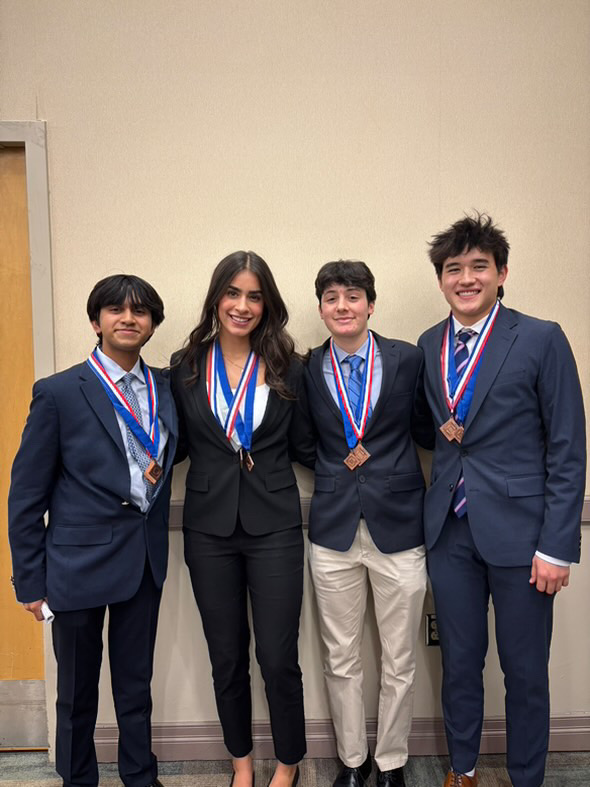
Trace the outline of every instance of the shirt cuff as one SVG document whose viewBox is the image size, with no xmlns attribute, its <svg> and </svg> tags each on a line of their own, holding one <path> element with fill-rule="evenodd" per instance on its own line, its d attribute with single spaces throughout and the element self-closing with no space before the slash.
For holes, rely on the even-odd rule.
<svg viewBox="0 0 590 787">
<path fill-rule="evenodd" d="M 571 566 L 571 562 L 552 557 L 538 551 L 534 554 L 541 559 L 547 562 L 558 566 L 567 567 Z"/>
</svg>

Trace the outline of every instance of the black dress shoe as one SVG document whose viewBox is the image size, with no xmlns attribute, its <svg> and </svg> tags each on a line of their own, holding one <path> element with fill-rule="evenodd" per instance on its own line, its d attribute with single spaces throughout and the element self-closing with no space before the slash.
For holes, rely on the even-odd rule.
<svg viewBox="0 0 590 787">
<path fill-rule="evenodd" d="M 153 782 L 152 782 L 146 787 L 164 787 L 164 786 L 160 781 L 160 780 L 156 778 Z"/>
<path fill-rule="evenodd" d="M 372 765 L 371 756 L 369 752 L 365 761 L 361 766 L 352 768 L 347 766 L 344 766 L 337 778 L 333 783 L 333 787 L 364 787 L 371 773 Z"/>
<path fill-rule="evenodd" d="M 401 766 L 400 768 L 383 771 L 378 771 L 377 782 L 377 787 L 405 787 L 405 782 L 403 774 L 403 769 Z"/>
</svg>

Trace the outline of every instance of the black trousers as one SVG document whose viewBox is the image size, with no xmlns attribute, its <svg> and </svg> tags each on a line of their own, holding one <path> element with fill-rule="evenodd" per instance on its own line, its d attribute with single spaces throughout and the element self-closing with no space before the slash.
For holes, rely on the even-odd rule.
<svg viewBox="0 0 590 787">
<path fill-rule="evenodd" d="M 161 590 L 155 586 L 148 564 L 137 593 L 129 600 L 109 605 L 108 640 L 112 690 L 119 730 L 118 763 L 120 776 L 126 787 L 147 787 L 157 776 L 157 761 L 151 750 L 151 716 L 152 706 L 150 686 L 153 668 L 153 656 Z M 66 787 L 85 785 L 96 787 L 98 783 L 98 770 L 93 737 L 98 709 L 98 686 L 102 655 L 102 633 L 106 607 L 101 607 L 67 612 L 56 612 L 52 626 L 53 644 L 58 669 L 57 690 L 56 768 Z"/>
<path fill-rule="evenodd" d="M 475 766 L 479 751 L 484 708 L 483 670 L 488 644 L 488 607 L 490 595 L 495 609 L 496 639 L 506 689 L 507 767 L 514 787 L 542 787 L 549 736 L 549 700 L 548 667 L 553 615 L 554 597 L 538 591 L 529 584 L 531 566 L 502 567 L 487 563 L 480 554 L 473 540 L 469 524 L 469 514 L 460 519 L 450 513 L 438 540 L 426 557 L 434 595 L 443 664 L 442 704 L 451 764 L 455 770 L 465 773 Z"/>
<path fill-rule="evenodd" d="M 245 756 L 252 751 L 252 712 L 249 667 L 249 649 L 250 633 L 246 598 L 250 596 L 257 657 L 265 685 L 276 757 L 284 764 L 295 764 L 302 759 L 306 751 L 302 680 L 298 660 L 298 637 L 303 585 L 304 548 L 302 531 L 299 527 L 260 536 L 251 536 L 238 524 L 230 537 L 219 537 L 185 529 L 185 559 L 189 569 L 195 597 L 201 616 L 211 661 L 216 702 L 227 748 L 234 758 Z"/>
</svg>

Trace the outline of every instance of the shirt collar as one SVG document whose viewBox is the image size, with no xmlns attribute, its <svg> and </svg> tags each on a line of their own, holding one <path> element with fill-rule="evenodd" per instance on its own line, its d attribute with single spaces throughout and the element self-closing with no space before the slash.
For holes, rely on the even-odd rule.
<svg viewBox="0 0 590 787">
<path fill-rule="evenodd" d="M 128 372 L 121 367 L 112 359 L 103 352 L 99 346 L 96 349 L 100 361 L 108 375 L 114 383 L 118 383 Z M 145 383 L 140 358 L 130 371 L 141 383 Z"/>
<path fill-rule="evenodd" d="M 457 336 L 460 331 L 468 328 L 473 331 L 478 336 L 481 331 L 485 323 L 488 318 L 489 314 L 487 314 L 480 320 L 474 324 L 469 326 L 465 326 L 460 323 L 455 317 L 452 317 L 453 321 L 454 335 Z"/>
<path fill-rule="evenodd" d="M 335 341 L 333 341 L 333 344 L 337 358 L 340 363 L 346 358 L 350 355 L 355 355 L 359 356 L 364 359 L 366 358 L 368 347 L 369 340 L 368 336 L 366 340 L 354 353 L 350 353 L 337 345 Z"/>
</svg>

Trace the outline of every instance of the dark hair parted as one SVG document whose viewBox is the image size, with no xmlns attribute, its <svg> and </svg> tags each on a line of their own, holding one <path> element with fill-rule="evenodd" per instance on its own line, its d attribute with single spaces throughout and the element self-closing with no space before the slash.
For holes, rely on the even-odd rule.
<svg viewBox="0 0 590 787">
<path fill-rule="evenodd" d="M 363 289 L 367 296 L 368 303 L 376 302 L 375 279 L 369 267 L 363 261 L 349 260 L 340 260 L 326 263 L 320 268 L 315 281 L 315 291 L 320 305 L 323 294 L 332 284 Z"/>
<path fill-rule="evenodd" d="M 510 246 L 504 233 L 493 221 L 489 215 L 477 213 L 473 216 L 466 215 L 463 219 L 456 222 L 448 229 L 434 236 L 429 245 L 429 256 L 439 280 L 441 279 L 443 264 L 448 258 L 458 256 L 474 248 L 478 248 L 483 252 L 492 253 L 498 272 L 507 266 Z M 501 285 L 498 289 L 498 297 L 502 298 L 505 293 Z"/>
<path fill-rule="evenodd" d="M 99 323 L 101 309 L 108 306 L 120 306 L 128 302 L 133 305 L 145 307 L 151 314 L 153 327 L 157 327 L 164 321 L 164 304 L 155 289 L 147 282 L 141 278 L 133 275 L 117 274 L 102 279 L 95 284 L 88 298 L 87 305 L 87 313 L 90 320 Z M 99 345 L 103 337 L 99 333 Z"/>
<path fill-rule="evenodd" d="M 219 334 L 220 326 L 217 314 L 217 306 L 235 277 L 243 271 L 248 271 L 258 277 L 264 306 L 262 318 L 249 336 L 251 349 L 264 360 L 266 383 L 282 397 L 289 399 L 294 397 L 286 382 L 288 369 L 292 358 L 295 354 L 294 341 L 285 329 L 288 319 L 288 312 L 268 264 L 258 255 L 251 251 L 236 251 L 221 260 L 213 272 L 199 322 L 190 334 L 184 348 L 178 357 L 175 365 L 184 361 L 189 364 L 192 374 L 187 380 L 187 385 L 195 384 L 199 374 L 198 361 L 201 356 L 213 343 Z"/>
</svg>

